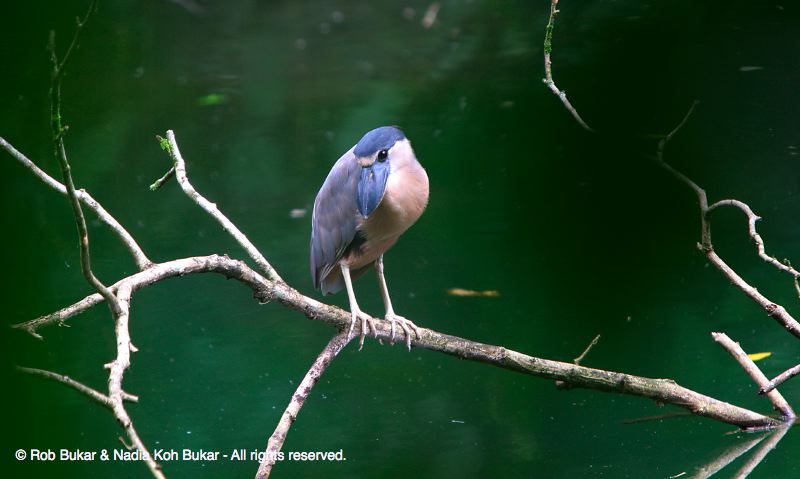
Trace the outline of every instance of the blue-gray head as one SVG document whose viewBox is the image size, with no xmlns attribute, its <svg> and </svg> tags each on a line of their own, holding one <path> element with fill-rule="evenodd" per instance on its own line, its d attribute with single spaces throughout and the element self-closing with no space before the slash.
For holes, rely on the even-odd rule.
<svg viewBox="0 0 800 479">
<path fill-rule="evenodd" d="M 416 161 L 406 139 L 405 134 L 398 128 L 394 126 L 384 126 L 372 130 L 364 135 L 354 148 L 353 152 L 359 164 L 362 168 L 358 184 L 357 201 L 358 210 L 362 216 L 368 217 L 380 203 L 386 190 L 386 185 L 393 168 L 393 164 L 411 159 Z M 396 145 L 401 145 L 407 148 L 395 148 Z M 411 158 L 407 158 L 409 151 Z"/>
</svg>

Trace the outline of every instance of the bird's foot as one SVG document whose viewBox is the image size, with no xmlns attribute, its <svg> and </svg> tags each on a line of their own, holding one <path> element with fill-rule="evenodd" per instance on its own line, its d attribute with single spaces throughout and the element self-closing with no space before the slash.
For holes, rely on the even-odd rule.
<svg viewBox="0 0 800 479">
<path fill-rule="evenodd" d="M 385 319 L 391 323 L 391 333 L 390 340 L 391 344 L 394 344 L 395 332 L 396 327 L 395 325 L 399 323 L 405 334 L 406 344 L 409 351 L 411 351 L 412 329 L 418 340 L 421 336 L 420 335 L 419 328 L 411 321 L 392 312 L 387 312 Z"/>
<path fill-rule="evenodd" d="M 352 317 L 350 327 L 348 333 L 348 342 L 352 337 L 354 326 L 359 318 L 361 321 L 361 328 L 359 344 L 359 350 L 363 349 L 364 340 L 369 328 L 371 328 L 375 337 L 377 337 L 377 329 L 374 323 L 374 319 L 369 315 L 359 310 L 355 310 L 351 312 Z"/>
</svg>

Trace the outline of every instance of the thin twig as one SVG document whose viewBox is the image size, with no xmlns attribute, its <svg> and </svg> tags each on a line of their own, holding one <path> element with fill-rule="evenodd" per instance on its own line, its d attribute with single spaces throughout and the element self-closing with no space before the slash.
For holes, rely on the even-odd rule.
<svg viewBox="0 0 800 479">
<path fill-rule="evenodd" d="M 173 131 L 168 129 L 166 140 L 158 136 L 160 144 L 169 154 L 173 161 L 177 180 L 188 197 L 209 214 L 238 242 L 268 279 L 275 281 L 283 281 L 277 272 L 260 252 L 250 241 L 219 209 L 216 204 L 209 201 L 195 190 L 189 181 L 186 172 L 186 166 L 181 154 Z"/>
<path fill-rule="evenodd" d="M 130 283 L 124 282 L 118 285 L 114 292 L 100 281 L 92 272 L 88 231 L 81 205 L 74 184 L 64 142 L 64 134 L 66 130 L 62 123 L 61 112 L 61 77 L 69 55 L 77 43 L 77 37 L 96 6 L 94 1 L 84 19 L 77 22 L 77 28 L 72 41 L 62 61 L 58 60 L 55 44 L 55 33 L 51 31 L 49 47 L 52 65 L 50 97 L 51 120 L 50 124 L 55 156 L 60 165 L 67 196 L 71 205 L 80 243 L 81 270 L 86 280 L 106 301 L 115 321 L 115 333 L 117 345 L 117 357 L 109 364 L 108 397 L 108 404 L 117 420 L 126 432 L 133 446 L 142 453 L 144 461 L 156 479 L 165 479 L 160 466 L 149 453 L 139 436 L 125 407 L 125 401 L 136 397 L 123 391 L 122 384 L 124 373 L 130 364 L 130 352 L 135 349 L 131 343 L 128 328 L 132 287 Z M 89 391 L 82 390 L 97 400 Z"/>
<path fill-rule="evenodd" d="M 51 379 L 71 387 L 88 396 L 105 407 L 111 408 L 111 399 L 107 396 L 96 390 L 73 379 L 68 376 L 41 369 L 17 366 L 16 369 L 25 373 Z"/>
<path fill-rule="evenodd" d="M 581 127 L 590 132 L 595 132 L 592 128 L 587 125 L 567 98 L 565 91 L 560 90 L 555 84 L 552 73 L 552 63 L 551 59 L 552 47 L 552 36 L 555 24 L 555 17 L 559 11 L 557 8 L 558 0 L 551 0 L 551 5 L 548 23 L 545 29 L 545 35 L 543 44 L 545 77 L 543 81 L 548 88 L 557 96 Z"/>
<path fill-rule="evenodd" d="M 77 45 L 82 30 L 88 20 L 97 10 L 97 0 L 93 0 L 90 4 L 87 11 L 82 19 L 79 17 L 76 18 L 76 29 L 71 41 L 61 61 L 57 61 L 53 62 L 53 74 L 59 78 L 63 72 L 64 67 L 69 59 L 71 54 Z M 51 53 L 53 59 L 56 59 L 54 49 Z M 51 33 L 51 39 L 54 39 L 52 31 Z"/>
<path fill-rule="evenodd" d="M 691 107 L 678 126 L 660 140 L 657 148 L 656 161 L 659 165 L 695 192 L 699 207 L 701 231 L 701 240 L 698 246 L 712 264 L 733 284 L 760 306 L 770 317 L 774 319 L 793 335 L 800 338 L 800 323 L 782 306 L 772 301 L 738 275 L 715 251 L 712 243 L 709 216 L 711 210 L 705 190 L 685 175 L 664 161 L 664 151 L 667 144 L 686 122 L 693 111 L 697 101 Z M 715 207 L 730 203 L 715 203 Z"/>
<path fill-rule="evenodd" d="M 756 384 L 759 388 L 763 388 L 768 384 L 769 380 L 758 367 L 747 355 L 738 343 L 731 340 L 726 334 L 717 332 L 711 332 L 713 339 L 729 352 Z M 791 407 L 777 390 L 773 390 L 766 394 L 768 398 L 776 409 L 789 421 L 793 420 L 796 416 Z"/>
<path fill-rule="evenodd" d="M 771 380 L 764 386 L 759 390 L 759 394 L 766 394 L 773 390 L 780 385 L 789 379 L 796 376 L 800 373 L 800 363 L 780 374 Z"/>
<path fill-rule="evenodd" d="M 49 48 L 52 66 L 50 93 L 51 127 L 54 155 L 61 168 L 64 183 L 73 213 L 74 219 L 78 233 L 80 249 L 81 270 L 87 282 L 106 299 L 108 305 L 115 317 L 120 314 L 119 306 L 113 294 L 94 274 L 91 267 L 91 262 L 88 231 L 80 200 L 77 196 L 64 143 L 64 135 L 66 128 L 62 125 L 61 108 L 61 78 L 66 61 L 77 42 L 80 32 L 94 9 L 96 3 L 92 2 L 89 10 L 83 20 L 78 20 L 75 33 L 63 61 L 59 62 L 56 51 L 55 40 L 55 33 L 51 30 Z"/>
<path fill-rule="evenodd" d="M 585 357 L 595 345 L 600 341 L 601 335 L 597 334 L 580 355 L 573 360 L 573 364 L 579 365 Z"/>
<path fill-rule="evenodd" d="M 102 205 L 87 192 L 83 190 L 77 190 L 76 195 L 83 205 L 93 211 L 101 222 L 105 224 L 117 235 L 131 254 L 138 268 L 142 270 L 152 265 L 152 261 L 148 258 L 136 241 L 124 227 L 110 214 L 104 209 Z M 50 176 L 42 170 L 33 162 L 2 137 L 0 137 L 0 147 L 7 152 L 38 178 L 47 186 L 63 195 L 67 195 L 67 190 L 64 185 Z"/>
<path fill-rule="evenodd" d="M 347 333 L 341 332 L 332 338 L 320 353 L 297 388 L 273 433 L 269 438 L 265 456 L 259 467 L 256 475 L 256 479 L 264 479 L 268 478 L 284 442 L 287 434 L 312 389 L 328 366 L 343 348 L 348 344 L 351 339 Z"/>
<path fill-rule="evenodd" d="M 722 206 L 731 206 L 740 209 L 746 216 L 748 220 L 748 233 L 752 240 L 756 245 L 758 256 L 767 263 L 772 265 L 779 270 L 791 274 L 796 281 L 800 277 L 800 273 L 789 264 L 780 262 L 775 258 L 767 254 L 765 244 L 762 238 L 756 228 L 756 222 L 762 218 L 755 214 L 750 207 L 750 206 L 743 202 L 735 199 L 724 199 L 716 202 L 709 206 L 708 210 L 711 211 Z"/>
<path fill-rule="evenodd" d="M 160 188 L 175 175 L 175 167 L 173 166 L 160 178 L 158 179 L 149 187 L 152 192 Z"/>
<path fill-rule="evenodd" d="M 601 336 L 602 335 L 598 334 L 593 339 L 587 346 L 584 350 L 580 355 L 573 359 L 572 363 L 579 366 L 581 362 L 589 352 L 598 342 Z M 570 387 L 562 381 L 556 381 L 555 384 L 557 388 L 563 388 Z"/>
<path fill-rule="evenodd" d="M 420 327 L 420 338 L 414 342 L 414 346 L 440 352 L 460 358 L 490 364 L 498 367 L 552 380 L 562 380 L 571 388 L 586 388 L 650 398 L 658 402 L 672 404 L 687 410 L 696 415 L 710 418 L 745 428 L 772 426 L 778 422 L 773 418 L 714 399 L 683 387 L 669 379 L 652 379 L 534 357 L 502 347 L 480 343 Z M 325 304 L 306 296 L 282 282 L 269 281 L 241 261 L 218 255 L 185 258 L 155 265 L 147 270 L 121 280 L 129 284 L 134 292 L 164 279 L 200 273 L 217 273 L 241 282 L 252 290 L 254 298 L 262 303 L 274 300 L 286 306 L 301 312 L 311 319 L 322 321 L 340 331 L 346 331 L 352 322 L 350 313 L 337 307 Z M 389 341 L 391 337 L 391 323 L 382 319 L 373 318 L 377 340 Z M 86 298 L 68 308 L 73 315 L 83 311 L 103 300 L 97 294 L 94 299 Z M 52 319 L 47 322 L 40 320 L 37 326 L 22 323 L 16 327 L 33 330 L 59 321 Z"/>
</svg>

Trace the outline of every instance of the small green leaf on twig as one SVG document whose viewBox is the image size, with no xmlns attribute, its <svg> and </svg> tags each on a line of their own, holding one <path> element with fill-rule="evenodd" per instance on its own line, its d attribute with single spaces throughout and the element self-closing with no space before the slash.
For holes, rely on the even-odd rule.
<svg viewBox="0 0 800 479">
<path fill-rule="evenodd" d="M 171 155 L 172 155 L 172 151 L 171 146 L 169 142 L 166 138 L 161 137 L 160 135 L 156 135 L 156 139 L 157 139 L 162 149 L 163 150 L 167 152 Z"/>
</svg>

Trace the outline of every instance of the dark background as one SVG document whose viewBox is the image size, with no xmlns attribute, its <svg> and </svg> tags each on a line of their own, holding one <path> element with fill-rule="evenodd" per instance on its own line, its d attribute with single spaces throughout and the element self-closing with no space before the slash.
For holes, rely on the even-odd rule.
<svg viewBox="0 0 800 479">
<path fill-rule="evenodd" d="M 429 328 L 547 358 L 571 361 L 598 332 L 604 336 L 584 364 L 651 377 L 668 377 L 705 394 L 768 413 L 770 406 L 735 362 L 710 339 L 709 331 L 725 331 L 749 352 L 773 352 L 759 364 L 770 377 L 798 362 L 797 342 L 731 285 L 697 252 L 698 215 L 692 193 L 652 163 L 656 134 L 672 130 L 695 99 L 701 103 L 668 149 L 666 159 L 707 189 L 712 200 L 733 197 L 746 201 L 765 219 L 758 225 L 772 255 L 797 259 L 800 243 L 797 163 L 800 67 L 797 7 L 792 2 L 561 1 L 553 54 L 556 81 L 599 135 L 584 133 L 542 83 L 542 39 L 550 2 L 444 0 L 433 28 L 420 25 L 429 2 L 217 2 L 103 1 L 72 56 L 63 84 L 67 145 L 77 186 L 86 188 L 133 234 L 154 261 L 219 252 L 244 259 L 242 250 L 172 182 L 154 194 L 147 186 L 170 166 L 153 136 L 174 128 L 194 185 L 241 227 L 290 284 L 313 296 L 306 260 L 311 217 L 292 219 L 290 209 L 308 208 L 332 163 L 366 131 L 381 124 L 402 125 L 431 179 L 431 201 L 426 213 L 385 258 L 396 311 Z M 627 425 L 622 420 L 672 411 L 639 398 L 579 390 L 557 391 L 550 382 L 426 351 L 382 347 L 369 340 L 361 353 L 348 346 L 313 391 L 285 443 L 284 451 L 345 450 L 346 463 L 279 463 L 275 477 L 669 477 L 702 465 L 745 436 L 727 434 L 733 427 L 700 418 L 680 418 Z M 258 306 L 241 285 L 210 274 L 163 282 L 134 295 L 130 333 L 138 349 L 124 386 L 142 400 L 128 408 L 145 443 L 152 448 L 207 450 L 263 449 L 292 392 L 333 330 L 277 305 Z M 17 463 L 12 454 L 18 449 L 118 449 L 121 432 L 110 413 L 60 384 L 12 372 L 13 364 L 55 370 L 103 390 L 114 351 L 113 326 L 106 308 L 99 306 L 59 327 L 43 329 L 44 341 L 1 327 L 3 402 L 1 467 L 22 477 L 146 477 L 143 463 Z M 0 157 L 4 286 L 0 291 L 4 325 L 23 322 L 71 303 L 91 292 L 80 275 L 76 236 L 68 204 L 3 152 Z M 86 1 L 30 2 L 7 4 L 0 39 L 0 134 L 53 175 L 59 173 L 49 144 L 47 34 L 53 28 L 63 52 Z M 791 282 L 756 258 L 741 213 L 723 210 L 713 214 L 714 245 L 726 260 L 769 297 L 796 313 L 798 301 Z M 89 214 L 95 271 L 107 283 L 135 271 L 135 265 L 115 237 Z M 168 477 L 252 477 L 256 462 L 164 462 Z M 798 435 L 791 431 L 751 477 L 797 476 Z M 376 315 L 384 312 L 372 274 L 355 283 L 360 305 Z M 500 298 L 459 298 L 445 293 L 449 287 L 500 291 Z M 800 394 L 800 380 L 781 388 L 791 404 Z M 328 299 L 346 308 L 346 294 Z M 733 474 L 742 458 L 721 476 Z"/>
</svg>

